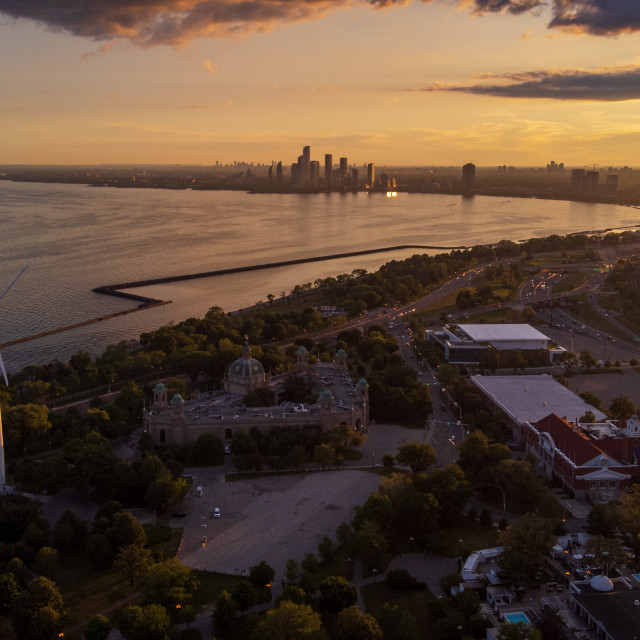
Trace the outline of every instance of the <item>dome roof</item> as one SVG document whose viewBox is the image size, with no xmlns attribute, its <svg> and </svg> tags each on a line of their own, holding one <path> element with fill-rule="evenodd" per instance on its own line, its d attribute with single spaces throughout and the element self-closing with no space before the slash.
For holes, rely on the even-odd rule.
<svg viewBox="0 0 640 640">
<path fill-rule="evenodd" d="M 607 576 L 601 575 L 596 575 L 590 580 L 590 585 L 594 590 L 602 592 L 608 592 L 613 591 L 614 587 L 613 583 Z"/>
<path fill-rule="evenodd" d="M 303 346 L 300 346 L 296 353 L 304 355 L 308 354 L 308 350 Z"/>
<path fill-rule="evenodd" d="M 158 382 L 155 386 L 153 390 L 155 393 L 159 393 L 166 392 L 167 390 L 166 386 L 161 382 Z"/>
<path fill-rule="evenodd" d="M 356 387 L 361 388 L 363 387 L 366 388 L 369 386 L 365 379 L 364 378 L 360 378 L 358 382 L 356 383 Z"/>
<path fill-rule="evenodd" d="M 250 378 L 253 376 L 264 376 L 264 369 L 262 365 L 258 360 L 251 358 L 239 358 L 232 363 L 229 370 L 229 376 L 233 376 L 235 378 Z"/>
<path fill-rule="evenodd" d="M 177 393 L 172 397 L 171 404 L 183 403 L 184 401 L 181 395 Z"/>
<path fill-rule="evenodd" d="M 330 399 L 333 398 L 333 397 L 330 391 L 328 389 L 326 390 L 325 390 L 320 394 L 322 398 L 326 399 Z"/>
<path fill-rule="evenodd" d="M 336 353 L 336 357 L 346 357 L 346 355 L 347 355 L 345 350 L 341 348 Z"/>
</svg>

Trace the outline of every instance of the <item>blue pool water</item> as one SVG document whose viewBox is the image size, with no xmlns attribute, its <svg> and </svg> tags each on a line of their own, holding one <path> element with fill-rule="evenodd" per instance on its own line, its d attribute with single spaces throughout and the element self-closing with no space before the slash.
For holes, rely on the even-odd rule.
<svg viewBox="0 0 640 640">
<path fill-rule="evenodd" d="M 640 583 L 640 573 L 635 573 L 637 574 L 632 574 L 632 577 L 637 581 Z"/>
<path fill-rule="evenodd" d="M 514 624 L 519 622 L 523 622 L 528 625 L 531 625 L 529 618 L 522 612 L 513 612 L 511 613 L 504 613 L 504 617 L 507 622 Z"/>
</svg>

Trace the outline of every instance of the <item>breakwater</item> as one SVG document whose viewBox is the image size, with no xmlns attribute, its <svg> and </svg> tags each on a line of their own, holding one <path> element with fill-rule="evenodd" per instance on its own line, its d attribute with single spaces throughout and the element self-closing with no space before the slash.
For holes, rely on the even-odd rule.
<svg viewBox="0 0 640 640">
<path fill-rule="evenodd" d="M 98 287 L 93 289 L 94 292 L 125 297 L 136 297 L 131 294 L 124 293 L 119 290 L 194 279 L 219 276 L 302 264 L 354 257 L 379 253 L 412 249 L 439 250 L 445 251 L 462 250 L 468 248 L 464 246 L 438 246 L 406 244 L 380 248 L 363 250 L 281 261 L 221 269 L 203 272 L 136 281 Z M 148 299 L 137 295 L 137 299 Z"/>
<path fill-rule="evenodd" d="M 172 303 L 168 301 L 158 300 L 121 292 L 115 292 L 111 294 L 144 302 L 137 307 L 101 316 L 87 320 L 45 331 L 28 336 L 23 337 L 0 344 L 0 348 L 27 342 L 33 340 L 55 334 L 75 329 L 135 312 Z"/>
</svg>

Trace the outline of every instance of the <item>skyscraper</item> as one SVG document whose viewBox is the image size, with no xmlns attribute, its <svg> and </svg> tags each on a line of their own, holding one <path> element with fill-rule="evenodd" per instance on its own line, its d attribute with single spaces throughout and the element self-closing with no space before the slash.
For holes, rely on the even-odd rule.
<svg viewBox="0 0 640 640">
<path fill-rule="evenodd" d="M 301 162 L 299 157 L 299 170 L 301 174 L 300 179 L 301 186 L 309 186 L 310 182 L 310 166 L 311 162 L 310 157 L 310 146 L 303 147 L 302 162 Z"/>
<path fill-rule="evenodd" d="M 279 161 L 276 166 L 276 181 L 278 185 L 282 185 L 283 181 L 283 170 L 282 163 L 283 162 Z"/>
<path fill-rule="evenodd" d="M 351 189 L 355 191 L 358 187 L 358 169 L 354 167 L 351 171 Z"/>
<path fill-rule="evenodd" d="M 316 188 L 319 184 L 320 176 L 320 162 L 315 160 L 310 162 L 310 176 L 309 185 Z"/>
<path fill-rule="evenodd" d="M 375 184 L 375 164 L 370 162 L 367 166 L 367 184 L 369 188 L 373 188 Z"/>
<path fill-rule="evenodd" d="M 333 165 L 332 158 L 332 154 L 325 154 L 324 177 L 325 175 L 325 186 L 327 190 L 331 190 L 332 186 L 333 186 L 332 181 L 332 171 Z"/>
<path fill-rule="evenodd" d="M 472 163 L 466 163 L 462 168 L 462 194 L 469 195 L 473 194 L 475 187 L 475 172 L 476 166 Z"/>
<path fill-rule="evenodd" d="M 340 180 L 340 187 L 343 188 L 347 185 L 347 175 L 348 170 L 347 159 L 346 157 L 341 157 L 339 162 Z"/>
</svg>

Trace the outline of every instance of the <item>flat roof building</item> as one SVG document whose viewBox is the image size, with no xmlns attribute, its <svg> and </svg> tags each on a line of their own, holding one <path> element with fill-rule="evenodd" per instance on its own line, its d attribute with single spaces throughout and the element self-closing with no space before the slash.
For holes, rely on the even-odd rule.
<svg viewBox="0 0 640 640">
<path fill-rule="evenodd" d="M 547 374 L 540 375 L 490 376 L 477 375 L 471 376 L 470 380 L 485 396 L 489 402 L 506 415 L 516 443 L 524 440 L 524 428 L 528 423 L 537 422 L 552 414 L 568 417 L 572 420 L 576 420 L 588 411 L 592 412 L 597 421 L 607 419 L 606 414 L 586 402 L 579 396 L 565 387 Z"/>
</svg>

